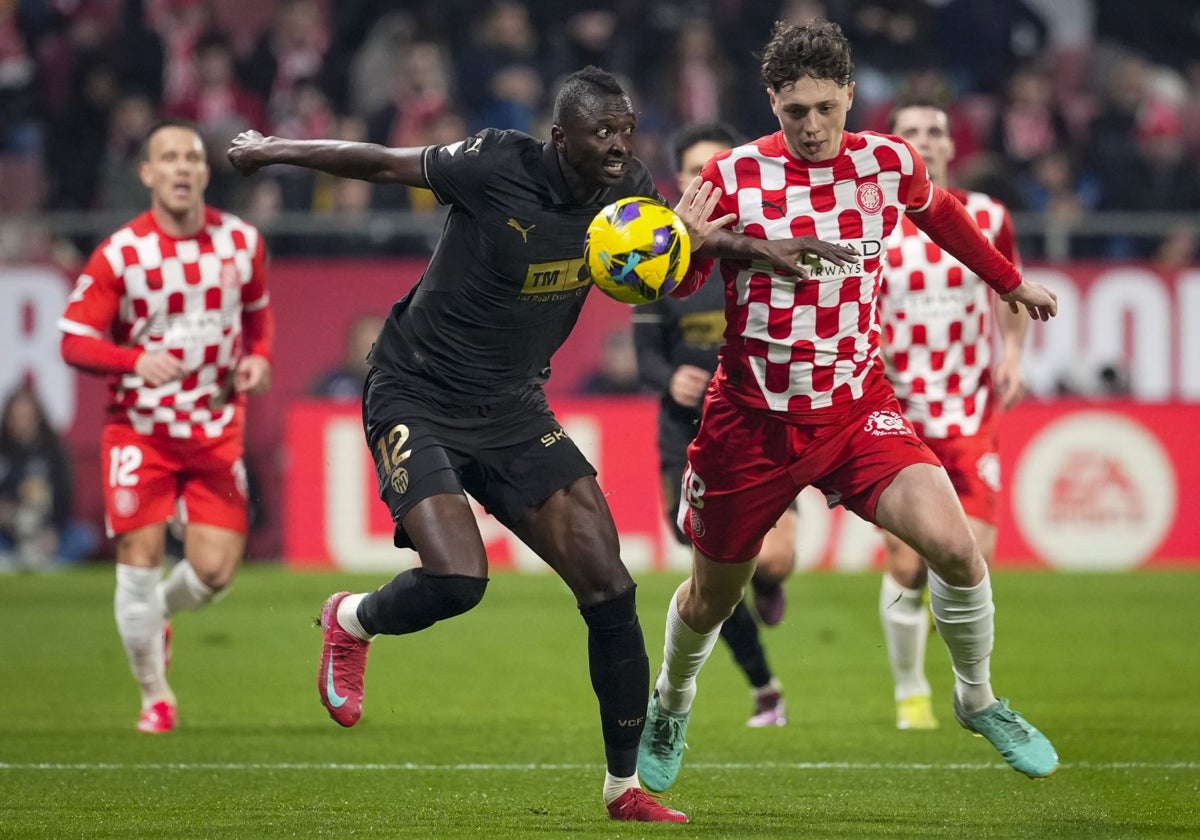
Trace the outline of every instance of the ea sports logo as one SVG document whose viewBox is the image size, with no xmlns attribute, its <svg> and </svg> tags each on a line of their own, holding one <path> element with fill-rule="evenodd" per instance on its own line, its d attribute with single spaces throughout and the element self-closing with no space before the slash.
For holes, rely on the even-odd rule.
<svg viewBox="0 0 1200 840">
<path fill-rule="evenodd" d="M 856 203 L 862 212 L 873 215 L 878 213 L 882 210 L 884 202 L 882 190 L 877 183 L 869 182 L 858 185 L 856 193 Z"/>
<path fill-rule="evenodd" d="M 1047 426 L 1026 447 L 1014 472 L 1013 511 L 1023 537 L 1044 560 L 1059 568 L 1116 570 L 1134 567 L 1153 555 L 1174 521 L 1177 499 L 1177 479 L 1171 461 L 1158 440 L 1142 425 L 1117 414 L 1093 411 L 1076 413 Z"/>
</svg>

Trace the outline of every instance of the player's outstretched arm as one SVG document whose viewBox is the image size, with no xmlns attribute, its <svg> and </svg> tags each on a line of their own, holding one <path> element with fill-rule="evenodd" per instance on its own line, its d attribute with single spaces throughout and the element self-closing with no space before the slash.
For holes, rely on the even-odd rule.
<svg viewBox="0 0 1200 840">
<path fill-rule="evenodd" d="M 688 185 L 674 210 L 688 228 L 694 254 L 700 257 L 756 260 L 768 263 L 781 274 L 807 279 L 809 275 L 806 265 L 823 261 L 839 266 L 858 262 L 859 258 L 855 249 L 807 236 L 784 240 L 763 240 L 728 231 L 724 228 L 737 219 L 736 214 L 730 213 L 711 220 L 722 193 L 720 188 L 696 176 Z"/>
<path fill-rule="evenodd" d="M 379 183 L 399 183 L 416 187 L 428 188 L 422 166 L 423 147 L 388 148 L 377 144 L 335 140 L 296 140 L 263 135 L 256 131 L 245 131 L 236 136 L 226 154 L 234 168 L 246 175 L 253 174 L 263 167 L 275 164 L 286 164 L 319 170 L 335 176 Z"/>
</svg>

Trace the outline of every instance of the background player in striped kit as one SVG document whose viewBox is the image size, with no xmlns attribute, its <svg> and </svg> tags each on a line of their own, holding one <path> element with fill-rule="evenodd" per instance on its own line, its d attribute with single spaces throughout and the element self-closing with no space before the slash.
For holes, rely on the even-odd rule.
<svg viewBox="0 0 1200 840">
<path fill-rule="evenodd" d="M 177 701 L 166 679 L 170 614 L 207 606 L 230 585 L 244 552 L 247 532 L 247 488 L 244 461 L 244 393 L 259 393 L 269 388 L 273 325 L 266 284 L 264 241 L 254 226 L 203 203 L 210 170 L 199 133 L 184 123 L 163 122 L 148 132 L 139 172 L 152 200 L 150 209 L 116 231 L 91 254 L 60 321 L 63 359 L 79 369 L 109 377 L 111 400 L 101 442 L 107 530 L 115 540 L 117 581 L 114 605 L 117 626 L 143 700 L 137 729 L 152 733 L 171 732 L 177 721 Z M 183 518 L 185 557 L 164 580 L 161 575 L 168 519 Z"/>
<path fill-rule="evenodd" d="M 751 575 L 764 534 L 800 491 L 808 485 L 919 549 L 929 562 L 930 604 L 956 673 L 953 707 L 961 725 L 987 738 L 1016 770 L 1034 778 L 1051 774 L 1058 758 L 1048 739 L 993 693 L 990 675 L 994 611 L 987 569 L 945 469 L 904 418 L 882 366 L 876 311 L 884 245 L 905 213 L 989 283 L 1014 309 L 1023 304 L 1031 318 L 1047 319 L 1056 313 L 1057 300 L 1045 287 L 1029 281 L 987 241 L 956 198 L 930 183 L 921 157 L 901 139 L 869 132 L 847 133 L 844 122 L 855 98 L 849 44 L 836 24 L 818 19 L 802 26 L 779 21 L 762 55 L 761 76 L 781 131 L 715 156 L 703 169 L 700 179 L 723 191 L 714 213 L 733 216 L 731 229 L 765 239 L 805 235 L 853 247 L 862 260 L 847 265 L 813 260 L 811 278 L 796 282 L 750 260 L 721 259 L 728 327 L 718 369 L 706 396 L 700 428 L 688 451 L 686 530 L 693 543 L 693 572 L 668 603 L 664 659 L 649 706 L 637 764 L 644 784 L 653 791 L 668 788 L 678 775 L 698 674 Z M 700 259 L 675 292 L 692 294 L 711 268 Z"/>
<path fill-rule="evenodd" d="M 906 215 L 893 234 L 886 251 L 880 302 L 882 350 L 887 374 L 907 419 L 943 464 L 961 502 L 983 558 L 989 565 L 995 550 L 999 473 L 996 427 L 998 413 L 1015 405 L 1025 395 L 1020 362 L 1030 319 L 996 304 L 996 297 L 985 281 L 933 242 Z M 929 619 L 923 600 L 928 568 L 922 556 L 897 537 L 885 531 L 886 561 L 879 606 L 895 686 L 896 720 L 899 729 L 930 729 L 938 727 L 923 666 Z M 1008 260 L 1020 267 L 1010 213 L 1002 203 L 982 193 L 949 188 L 948 168 L 955 152 L 948 113 L 931 101 L 900 103 L 890 115 L 888 132 L 909 142 L 926 163 L 931 184 L 944 188 L 963 205 L 984 234 Z M 998 327 L 1000 352 L 993 366 L 993 348 Z"/>
<path fill-rule="evenodd" d="M 677 520 L 687 446 L 696 435 L 704 392 L 714 372 L 725 326 L 724 287 L 718 275 L 705 282 L 695 294 L 679 299 L 668 297 L 634 309 L 633 328 L 641 381 L 661 395 L 657 441 L 666 514 L 674 534 L 684 545 L 689 543 Z M 755 701 L 748 725 L 755 728 L 786 725 L 786 710 L 781 684 L 771 671 L 756 619 L 743 598 L 721 627 L 721 634 L 751 686 Z M 766 536 L 751 583 L 756 611 L 764 624 L 772 627 L 782 620 L 786 601 L 782 583 L 794 569 L 797 509 L 793 503 Z M 740 141 L 731 127 L 721 123 L 701 123 L 682 127 L 672 140 L 672 153 L 681 192 L 714 153 L 736 146 Z"/>
</svg>

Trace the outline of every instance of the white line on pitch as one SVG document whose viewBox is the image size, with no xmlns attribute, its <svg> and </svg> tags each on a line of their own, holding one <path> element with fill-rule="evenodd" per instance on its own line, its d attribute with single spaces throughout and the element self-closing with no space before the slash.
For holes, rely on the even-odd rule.
<svg viewBox="0 0 1200 840">
<path fill-rule="evenodd" d="M 64 762 L 0 762 L 0 770 L 33 771 L 157 771 L 165 770 L 194 771 L 220 770 L 227 771 L 288 770 L 311 771 L 422 771 L 427 772 L 450 771 L 555 771 L 596 770 L 600 765 L 584 764 L 505 763 L 464 763 L 452 764 L 384 763 L 238 762 L 226 763 L 204 762 L 137 763 L 103 762 L 76 763 Z M 688 767 L 694 770 L 709 770 L 886 771 L 981 770 L 1008 769 L 1007 765 L 995 763 L 778 762 L 729 763 L 692 762 Z M 1098 770 L 1200 770 L 1200 761 L 1163 762 L 1140 762 L 1136 761 L 1096 762 L 1081 761 L 1061 765 L 1061 769 Z"/>
</svg>

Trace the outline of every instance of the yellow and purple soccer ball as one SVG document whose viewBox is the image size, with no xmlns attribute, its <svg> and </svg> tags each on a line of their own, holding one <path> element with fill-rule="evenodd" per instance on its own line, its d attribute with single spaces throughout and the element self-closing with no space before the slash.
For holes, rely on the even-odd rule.
<svg viewBox="0 0 1200 840">
<path fill-rule="evenodd" d="M 650 303 L 669 293 L 687 273 L 691 251 L 690 240 L 685 225 L 669 207 L 646 197 L 628 197 L 608 205 L 597 214 L 588 228 L 585 240 L 585 259 L 591 279 L 608 296 L 628 304 Z"/>
</svg>

